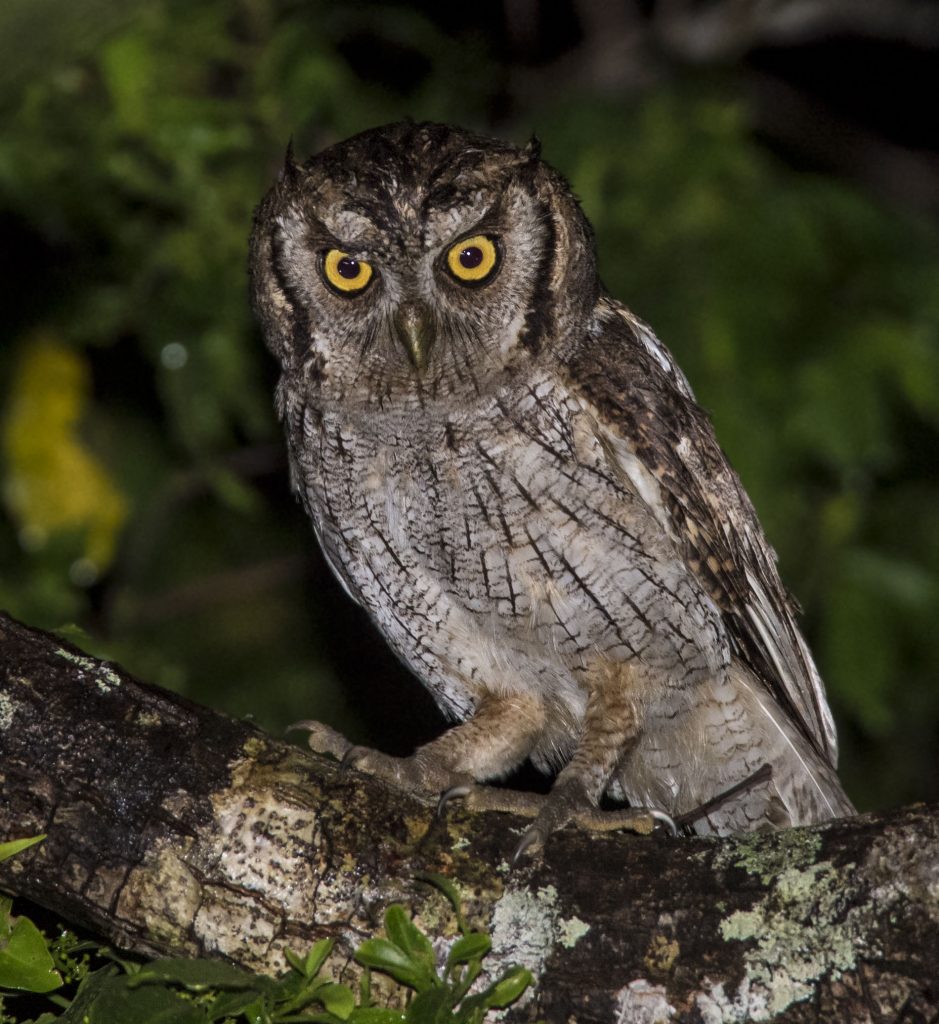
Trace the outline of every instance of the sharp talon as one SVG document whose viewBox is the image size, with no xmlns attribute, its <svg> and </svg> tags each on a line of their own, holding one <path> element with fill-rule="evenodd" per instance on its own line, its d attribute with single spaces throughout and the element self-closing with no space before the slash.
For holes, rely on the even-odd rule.
<svg viewBox="0 0 939 1024">
<path fill-rule="evenodd" d="M 537 847 L 543 844 L 544 838 L 539 829 L 532 827 L 527 830 L 522 837 L 513 854 L 511 861 L 511 868 L 517 867 L 523 855 L 533 847 Z"/>
<path fill-rule="evenodd" d="M 677 826 L 673 818 L 666 813 L 658 810 L 653 809 L 648 812 L 653 818 L 664 825 L 670 832 L 673 837 L 677 837 L 679 835 Z"/>
<path fill-rule="evenodd" d="M 305 731 L 309 732 L 319 726 L 319 723 L 315 720 L 301 720 L 287 726 L 284 733 L 288 733 L 296 731 Z"/>
<path fill-rule="evenodd" d="M 467 797 L 472 791 L 473 787 L 469 785 L 458 785 L 450 788 L 440 795 L 437 810 L 437 818 L 443 818 L 447 804 L 454 799 Z"/>
<path fill-rule="evenodd" d="M 307 745 L 317 754 L 329 756 L 340 761 L 351 745 L 345 737 L 330 727 L 315 720 L 301 720 L 287 727 L 287 732 L 298 731 L 305 731 Z"/>
<path fill-rule="evenodd" d="M 340 770 L 344 771 L 354 767 L 357 759 L 363 754 L 363 747 L 353 745 L 344 753 L 339 762 Z"/>
</svg>

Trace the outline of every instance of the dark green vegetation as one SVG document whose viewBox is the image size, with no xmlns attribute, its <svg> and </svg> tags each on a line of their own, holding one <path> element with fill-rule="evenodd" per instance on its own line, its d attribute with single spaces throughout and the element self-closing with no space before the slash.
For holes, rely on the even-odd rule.
<svg viewBox="0 0 939 1024">
<path fill-rule="evenodd" d="M 424 880 L 440 889 L 453 906 L 460 935 L 449 948 L 442 975 L 437 968 L 437 956 L 430 938 L 415 925 L 401 906 L 391 904 L 384 914 L 384 937 L 366 939 L 355 951 L 355 958 L 365 969 L 357 992 L 324 974 L 334 943 L 332 939 L 320 939 L 305 956 L 287 953 L 289 969 L 277 978 L 252 974 L 230 964 L 202 959 L 162 959 L 145 963 L 125 958 L 94 942 L 82 941 L 65 928 L 51 939 L 26 916 L 11 916 L 11 900 L 0 900 L 0 1024 L 224 1024 L 472 1024 L 481 1024 L 488 1010 L 509 1007 L 533 982 L 529 970 L 514 966 L 470 996 L 469 991 L 482 973 L 482 960 L 492 947 L 488 935 L 470 930 L 462 916 L 458 891 L 446 878 L 428 875 Z M 44 993 L 53 1007 L 28 1020 L 22 1016 L 22 1001 Z M 5 860 L 45 837 L 0 843 L 0 861 Z M 372 992 L 371 973 L 374 969 L 397 982 L 393 994 Z"/>
<path fill-rule="evenodd" d="M 653 326 L 679 358 L 744 481 L 780 554 L 783 576 L 806 609 L 805 623 L 841 727 L 845 784 L 861 808 L 939 796 L 939 629 L 939 232 L 934 221 L 835 176 L 792 167 L 756 140 L 749 97 L 733 66 L 669 69 L 654 86 L 603 95 L 551 73 L 536 88 L 483 30 L 446 30 L 416 6 L 263 1 L 14 3 L 0 15 L 0 212 L 4 308 L 0 605 L 36 626 L 77 628 L 71 638 L 144 676 L 278 729 L 298 717 L 318 717 L 387 749 L 406 750 L 438 726 L 413 710 L 427 705 L 322 568 L 308 524 L 289 496 L 282 440 L 270 406 L 274 375 L 246 305 L 245 262 L 252 209 L 275 175 L 290 135 L 300 156 L 354 131 L 405 115 L 451 121 L 521 141 L 537 130 L 547 157 L 570 177 L 596 227 L 604 283 Z"/>
</svg>

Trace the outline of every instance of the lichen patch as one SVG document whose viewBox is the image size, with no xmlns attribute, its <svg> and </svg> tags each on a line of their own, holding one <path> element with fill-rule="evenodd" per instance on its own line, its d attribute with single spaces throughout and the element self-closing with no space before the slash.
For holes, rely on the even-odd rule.
<svg viewBox="0 0 939 1024">
<path fill-rule="evenodd" d="M 557 891 L 550 885 L 534 892 L 524 889 L 508 889 L 496 904 L 491 923 L 493 947 L 506 962 L 513 962 L 526 967 L 538 976 L 542 973 L 544 966 L 554 947 L 557 937 Z"/>
<path fill-rule="evenodd" d="M 8 694 L 0 694 L 0 730 L 6 730 L 10 728 L 14 720 L 17 707 L 17 703 L 10 698 Z"/>
<path fill-rule="evenodd" d="M 310 895 L 314 890 L 318 873 L 314 851 L 317 845 L 315 813 L 306 807 L 292 807 L 272 791 L 266 792 L 259 787 L 248 794 L 237 789 L 221 791 L 212 797 L 218 834 L 226 837 L 220 863 L 226 877 L 234 886 L 265 893 L 267 898 L 281 906 L 289 917 L 301 918 L 310 914 Z"/>
<path fill-rule="evenodd" d="M 652 935 L 644 957 L 644 963 L 647 970 L 654 974 L 666 974 L 671 971 L 680 952 L 680 946 L 677 940 L 660 932 L 656 932 Z"/>
<path fill-rule="evenodd" d="M 269 963 L 272 946 L 280 931 L 268 911 L 255 903 L 226 888 L 213 886 L 205 888 L 201 905 L 195 918 L 193 930 L 205 950 L 238 957 L 241 962 L 252 962 L 259 967 Z"/>
<path fill-rule="evenodd" d="M 147 929 L 149 938 L 158 944 L 179 949 L 191 948 L 192 926 L 201 898 L 200 886 L 178 851 L 167 847 L 150 852 L 143 862 L 129 872 L 120 892 L 115 915 L 119 919 L 142 921 Z"/>
<path fill-rule="evenodd" d="M 570 949 L 574 947 L 580 939 L 584 937 L 590 930 L 590 925 L 575 916 L 567 920 L 561 919 L 559 922 L 559 942 L 565 948 Z"/>
<path fill-rule="evenodd" d="M 635 979 L 616 993 L 616 1015 L 614 1019 L 617 1024 L 666 1024 L 676 1016 L 676 1010 L 668 1001 L 665 986 L 658 984 L 654 984 L 645 979 Z"/>
<path fill-rule="evenodd" d="M 95 684 L 101 692 L 106 693 L 121 686 L 121 680 L 119 675 L 105 663 L 101 662 L 89 657 L 73 653 L 62 648 L 58 648 L 56 652 L 60 657 L 77 667 L 80 671 L 90 673 L 94 678 Z"/>
<path fill-rule="evenodd" d="M 746 1007 L 746 1019 L 757 1021 L 769 1019 L 793 1004 L 809 998 L 816 989 L 818 980 L 828 975 L 837 976 L 856 967 L 860 924 L 851 912 L 845 912 L 846 875 L 855 865 L 837 869 L 830 862 L 822 861 L 803 867 L 790 867 L 780 872 L 767 894 L 750 909 L 736 911 L 721 922 L 720 929 L 725 941 L 753 942 L 743 955 L 745 971 L 744 987 L 731 998 L 716 987 L 707 993 L 707 1005 L 712 1012 L 724 1006 L 722 1021 L 739 1019 L 736 1008 L 743 1001 Z"/>
<path fill-rule="evenodd" d="M 566 918 L 562 916 L 557 890 L 551 884 L 533 891 L 522 888 L 507 887 L 496 903 L 490 926 L 494 952 L 487 959 L 487 969 L 494 974 L 512 964 L 527 967 L 537 977 L 543 974 L 547 960 L 558 945 L 570 950 L 589 930 L 589 925 L 575 917 Z M 530 989 L 522 998 L 521 1006 L 530 999 L 532 993 Z"/>
<path fill-rule="evenodd" d="M 821 835 L 813 830 L 802 828 L 786 830 L 771 834 L 756 832 L 733 837 L 715 859 L 715 866 L 719 868 L 738 867 L 753 875 L 758 876 L 764 884 L 769 884 L 787 869 L 807 867 L 817 861 L 822 841 Z"/>
<path fill-rule="evenodd" d="M 725 992 L 723 983 L 710 984 L 707 992 L 700 992 L 695 995 L 694 1003 L 703 1024 L 746 1024 L 750 1021 L 763 1020 L 767 1018 L 766 1003 L 763 994 L 751 993 L 749 980 L 745 978 L 732 997 Z"/>
</svg>

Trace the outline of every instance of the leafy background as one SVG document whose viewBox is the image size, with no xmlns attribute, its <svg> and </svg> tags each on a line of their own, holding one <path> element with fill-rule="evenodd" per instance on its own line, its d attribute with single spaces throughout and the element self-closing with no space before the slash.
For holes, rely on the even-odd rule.
<svg viewBox="0 0 939 1024">
<path fill-rule="evenodd" d="M 406 116 L 456 122 L 521 142 L 536 130 L 547 158 L 569 176 L 596 228 L 604 283 L 654 326 L 682 363 L 756 505 L 796 595 L 840 725 L 846 786 L 861 808 L 939 797 L 939 288 L 937 128 L 912 114 L 915 98 L 936 94 L 939 27 L 928 3 L 900 0 L 868 21 L 871 5 L 702 2 L 483 2 L 468 10 L 428 2 L 333 4 L 320 0 L 7 0 L 0 14 L 0 269 L 6 293 L 0 362 L 2 484 L 0 605 L 30 623 L 67 631 L 91 652 L 118 659 L 140 675 L 278 730 L 297 718 L 319 717 L 363 740 L 403 753 L 441 727 L 427 699 L 333 582 L 288 487 L 281 435 L 270 406 L 275 373 L 250 317 L 246 293 L 246 242 L 254 206 L 275 176 L 288 138 L 302 156 L 368 126 Z"/>
</svg>

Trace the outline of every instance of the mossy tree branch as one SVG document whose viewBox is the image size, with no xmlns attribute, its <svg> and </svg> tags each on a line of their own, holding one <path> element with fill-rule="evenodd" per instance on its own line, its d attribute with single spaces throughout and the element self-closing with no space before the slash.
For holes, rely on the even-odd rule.
<svg viewBox="0 0 939 1024">
<path fill-rule="evenodd" d="M 471 920 L 493 933 L 492 971 L 523 962 L 539 977 L 533 998 L 513 1008 L 510 1018 L 558 1021 L 934 1020 L 939 1012 L 939 808 L 916 807 L 817 827 L 727 840 L 584 834 L 572 829 L 553 837 L 544 857 L 510 871 L 504 860 L 525 824 L 503 815 L 469 815 L 458 810 L 442 823 L 435 819 L 431 802 L 424 803 L 224 716 L 135 680 L 119 668 L 89 657 L 57 638 L 0 615 L 0 774 L 0 839 L 46 832 L 47 842 L 0 866 L 0 885 L 137 952 L 217 955 L 257 969 L 278 971 L 285 947 L 304 950 L 318 938 L 333 935 L 346 956 L 344 971 L 355 972 L 350 950 L 375 930 L 389 901 L 404 901 L 432 934 L 455 935 L 443 901 L 414 879 L 419 871 L 443 872 L 460 885 Z"/>
</svg>

